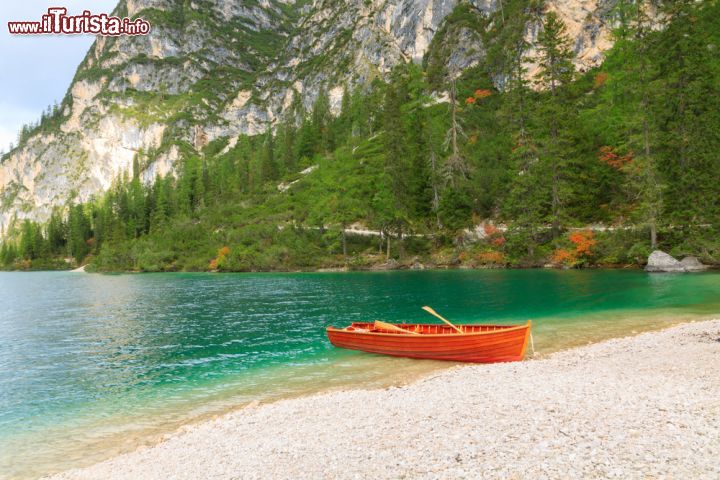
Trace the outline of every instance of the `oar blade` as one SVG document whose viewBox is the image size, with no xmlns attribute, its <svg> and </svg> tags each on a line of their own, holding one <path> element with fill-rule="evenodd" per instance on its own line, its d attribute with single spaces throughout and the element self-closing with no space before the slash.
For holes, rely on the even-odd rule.
<svg viewBox="0 0 720 480">
<path fill-rule="evenodd" d="M 428 306 L 423 306 L 422 309 L 426 311 L 432 315 L 438 318 L 445 323 L 450 326 L 456 331 L 461 334 L 464 333 L 463 331 L 448 320 L 443 317 L 436 312 L 435 311 L 435 310 Z"/>
<path fill-rule="evenodd" d="M 376 329 L 405 334 L 418 335 L 418 332 L 413 331 L 391 324 L 379 320 L 375 320 L 374 325 Z"/>
</svg>

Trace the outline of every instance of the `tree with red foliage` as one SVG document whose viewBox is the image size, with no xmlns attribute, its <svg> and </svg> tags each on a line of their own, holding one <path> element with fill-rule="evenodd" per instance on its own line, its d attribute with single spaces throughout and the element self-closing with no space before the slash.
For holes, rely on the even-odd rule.
<svg viewBox="0 0 720 480">
<path fill-rule="evenodd" d="M 593 255 L 592 248 L 597 244 L 597 240 L 594 239 L 594 233 L 590 230 L 583 230 L 581 231 L 574 232 L 569 235 L 569 239 L 575 246 L 575 254 L 579 257 L 589 257 Z"/>
<path fill-rule="evenodd" d="M 632 151 L 629 152 L 624 155 L 617 154 L 615 147 L 609 146 L 601 146 L 598 153 L 598 158 L 601 162 L 606 164 L 616 170 L 623 170 L 625 166 L 630 165 L 634 159 L 634 155 Z"/>
<path fill-rule="evenodd" d="M 574 231 L 568 235 L 568 239 L 575 249 L 561 248 L 556 249 L 552 258 L 554 263 L 570 266 L 574 266 L 582 263 L 594 255 L 593 249 L 596 245 L 597 241 L 594 237 L 594 233 L 590 230 Z"/>
<path fill-rule="evenodd" d="M 501 247 L 505 245 L 506 241 L 500 229 L 498 229 L 495 225 L 488 223 L 484 223 L 483 228 L 484 232 L 489 243 L 497 247 Z"/>
<path fill-rule="evenodd" d="M 230 253 L 230 247 L 224 246 L 219 249 L 218 250 L 216 258 L 212 259 L 208 266 L 209 270 L 217 270 L 222 269 L 226 262 L 227 257 Z"/>
</svg>

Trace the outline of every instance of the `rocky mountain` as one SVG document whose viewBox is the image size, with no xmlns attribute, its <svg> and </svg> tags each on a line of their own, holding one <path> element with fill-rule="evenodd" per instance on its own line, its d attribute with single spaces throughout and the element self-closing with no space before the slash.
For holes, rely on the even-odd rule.
<svg viewBox="0 0 720 480">
<path fill-rule="evenodd" d="M 338 111 L 345 87 L 360 85 L 385 76 L 398 62 L 421 62 L 433 45 L 433 39 L 439 31 L 449 36 L 443 43 L 447 51 L 443 61 L 458 71 L 482 63 L 486 50 L 479 32 L 459 21 L 447 28 L 461 7 L 482 19 L 504 7 L 508 0 L 258 0 L 121 0 L 115 10 L 116 15 L 144 18 L 152 23 L 151 35 L 132 37 L 99 37 L 88 52 L 58 109 L 22 137 L 17 147 L 3 157 L 0 167 L 0 228 L 3 232 L 14 219 L 45 220 L 54 207 L 85 200 L 109 187 L 117 177 L 136 168 L 145 181 L 170 173 L 184 156 L 197 152 L 216 139 L 226 139 L 232 147 L 240 135 L 260 134 L 292 107 L 312 105 L 320 90 L 327 90 L 333 110 Z M 611 10 L 615 0 L 546 0 L 544 11 L 555 10 L 565 22 L 574 45 L 577 67 L 582 70 L 599 64 L 610 45 Z M 539 22 L 526 25 L 526 37 L 532 43 L 537 37 Z"/>
</svg>

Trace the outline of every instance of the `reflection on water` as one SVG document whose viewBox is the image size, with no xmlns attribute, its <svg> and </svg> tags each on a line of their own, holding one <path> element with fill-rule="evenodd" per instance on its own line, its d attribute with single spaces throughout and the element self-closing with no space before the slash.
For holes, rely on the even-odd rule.
<svg viewBox="0 0 720 480">
<path fill-rule="evenodd" d="M 189 421 L 204 418 L 256 400 L 268 400 L 353 385 L 376 386 L 400 383 L 449 364 L 381 357 L 331 348 L 325 337 L 324 326 L 368 319 L 435 322 L 418 308 L 427 303 L 455 322 L 519 323 L 533 318 L 533 334 L 538 354 L 689 320 L 708 317 L 720 311 L 720 276 L 713 274 L 669 275 L 619 271 L 440 271 L 339 274 L 277 274 L 211 275 L 206 274 L 94 275 L 62 273 L 0 274 L 0 476 L 29 477 L 94 462 L 155 439 Z"/>
</svg>

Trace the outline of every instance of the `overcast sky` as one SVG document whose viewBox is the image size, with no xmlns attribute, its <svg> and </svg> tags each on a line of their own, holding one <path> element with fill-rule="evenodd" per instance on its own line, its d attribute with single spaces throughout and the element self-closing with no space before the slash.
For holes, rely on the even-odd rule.
<svg viewBox="0 0 720 480">
<path fill-rule="evenodd" d="M 23 124 L 38 120 L 42 111 L 56 100 L 61 100 L 66 91 L 78 65 L 94 40 L 93 35 L 35 35 L 25 36 L 8 34 L 7 21 L 38 21 L 49 7 L 66 7 L 69 14 L 80 14 L 84 10 L 90 10 L 93 14 L 110 13 L 119 0 L 0 0 L 0 150 L 7 151 L 9 144 L 16 141 L 18 131 Z"/>
</svg>

